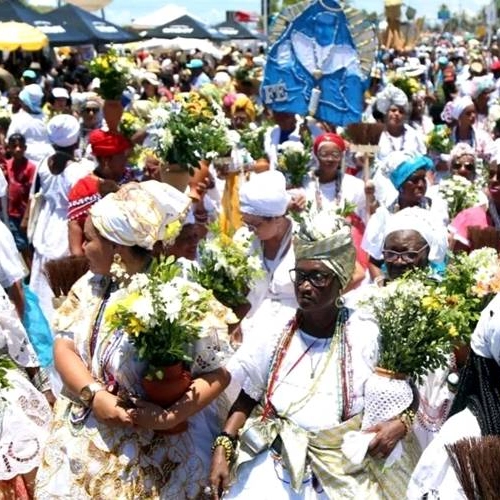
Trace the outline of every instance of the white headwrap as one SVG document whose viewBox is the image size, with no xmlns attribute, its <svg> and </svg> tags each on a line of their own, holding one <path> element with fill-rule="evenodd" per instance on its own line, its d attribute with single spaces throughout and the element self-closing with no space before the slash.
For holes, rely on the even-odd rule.
<svg viewBox="0 0 500 500">
<path fill-rule="evenodd" d="M 283 216 L 286 212 L 289 201 L 289 197 L 286 190 L 286 180 L 283 174 L 274 170 L 270 170 L 253 176 L 240 188 L 240 209 L 242 213 L 263 217 L 276 217 Z"/>
<path fill-rule="evenodd" d="M 465 96 L 455 98 L 451 106 L 451 116 L 454 120 L 458 120 L 465 109 L 470 106 L 474 104 L 470 96 L 467 95 Z"/>
<path fill-rule="evenodd" d="M 376 107 L 379 111 L 385 115 L 387 113 L 391 106 L 395 105 L 399 107 L 403 107 L 406 109 L 408 105 L 408 99 L 406 95 L 402 90 L 390 83 L 383 89 L 383 90 L 376 95 Z"/>
<path fill-rule="evenodd" d="M 467 143 L 463 142 L 458 142 L 452 149 L 449 154 L 451 161 L 452 161 L 466 155 L 474 157 L 476 156 L 475 150 Z"/>
<path fill-rule="evenodd" d="M 476 354 L 485 358 L 494 359 L 500 366 L 500 314 L 498 313 L 500 306 L 500 294 L 496 296 L 483 311 L 476 327 L 471 337 L 471 348 Z"/>
<path fill-rule="evenodd" d="M 384 243 L 387 236 L 393 232 L 411 230 L 417 231 L 425 240 L 429 246 L 429 261 L 435 263 L 439 263 L 443 262 L 448 248 L 446 230 L 443 225 L 433 219 L 430 211 L 417 207 L 409 207 L 398 212 L 392 215 L 387 219 L 384 231 Z M 382 247 L 379 254 L 382 255 Z"/>
<path fill-rule="evenodd" d="M 49 141 L 59 147 L 68 147 L 77 143 L 79 139 L 81 128 L 78 119 L 71 115 L 65 114 L 61 114 L 52 118 L 47 125 L 47 129 Z"/>
<path fill-rule="evenodd" d="M 190 204 L 190 199 L 178 190 L 167 184 L 152 180 L 140 183 L 133 182 L 126 184 L 115 193 L 111 193 L 93 205 L 90 211 L 91 220 L 98 233 L 106 239 L 120 245 L 127 246 L 138 246 L 151 250 L 156 242 L 164 238 L 167 225 L 184 218 Z"/>
</svg>

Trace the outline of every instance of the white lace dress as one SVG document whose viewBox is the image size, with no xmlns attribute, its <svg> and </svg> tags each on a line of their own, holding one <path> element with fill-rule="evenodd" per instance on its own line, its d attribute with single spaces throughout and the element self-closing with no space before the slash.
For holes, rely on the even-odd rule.
<svg viewBox="0 0 500 500">
<path fill-rule="evenodd" d="M 44 396 L 32 385 L 27 376 L 21 369 L 8 369 L 6 376 L 9 387 L 0 389 L 0 480 L 9 480 L 18 475 L 25 474 L 36 468 L 40 462 L 43 448 L 49 431 L 51 420 L 51 410 Z M 20 367 L 38 367 L 38 360 L 14 308 L 4 290 L 0 286 L 0 352 L 2 356 L 8 355 Z"/>
</svg>

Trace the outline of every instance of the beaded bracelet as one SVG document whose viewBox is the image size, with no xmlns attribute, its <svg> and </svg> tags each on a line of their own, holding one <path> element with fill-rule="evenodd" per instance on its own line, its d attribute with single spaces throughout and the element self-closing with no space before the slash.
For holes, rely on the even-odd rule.
<svg viewBox="0 0 500 500">
<path fill-rule="evenodd" d="M 405 435 L 407 435 L 410 431 L 413 425 L 416 416 L 416 412 L 413 410 L 409 408 L 405 410 L 399 415 L 399 419 L 403 424 L 406 430 Z"/>
<path fill-rule="evenodd" d="M 226 461 L 230 462 L 235 450 L 234 443 L 233 445 L 234 438 L 228 437 L 230 436 L 223 434 L 219 434 L 215 439 L 212 446 L 212 454 L 216 448 L 220 446 L 224 448 Z"/>
</svg>

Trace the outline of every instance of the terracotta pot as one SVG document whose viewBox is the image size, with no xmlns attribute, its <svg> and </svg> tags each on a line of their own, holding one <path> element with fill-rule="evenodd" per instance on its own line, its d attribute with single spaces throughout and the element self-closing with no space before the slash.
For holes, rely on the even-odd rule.
<svg viewBox="0 0 500 500">
<path fill-rule="evenodd" d="M 388 370 L 380 367 L 376 367 L 374 371 L 380 376 L 398 380 L 405 380 L 409 377 L 406 374 L 392 371 L 393 370 Z"/>
<path fill-rule="evenodd" d="M 193 173 L 189 175 L 188 184 L 190 188 L 189 193 L 190 198 L 194 201 L 200 201 L 201 197 L 200 193 L 198 189 L 198 184 L 204 182 L 207 177 L 209 177 L 209 163 L 202 159 L 199 163 L 199 167 L 195 168 Z"/>
<path fill-rule="evenodd" d="M 220 178 L 224 178 L 230 171 L 232 163 L 232 158 L 228 156 L 227 157 L 223 157 L 217 158 L 213 160 L 213 165 L 217 173 L 217 174 Z"/>
<path fill-rule="evenodd" d="M 151 380 L 144 378 L 142 380 L 142 385 L 148 400 L 162 407 L 167 408 L 176 402 L 184 395 L 191 385 L 192 380 L 191 375 L 188 371 L 184 370 L 182 363 L 180 362 L 174 365 L 168 366 L 163 368 L 164 376 L 162 380 Z M 187 421 L 181 423 L 175 427 L 166 431 L 161 432 L 165 434 L 178 434 L 187 430 L 188 425 Z"/>
<path fill-rule="evenodd" d="M 189 172 L 178 164 L 162 164 L 160 171 L 160 177 L 161 181 L 170 185 L 182 192 L 185 192 L 189 182 Z"/>
<path fill-rule="evenodd" d="M 105 100 L 103 107 L 103 114 L 107 125 L 110 132 L 118 132 L 118 128 L 124 109 L 120 100 Z"/>
<path fill-rule="evenodd" d="M 265 171 L 269 170 L 269 161 L 265 159 L 258 159 L 254 164 L 253 172 L 257 173 L 261 173 Z"/>
</svg>

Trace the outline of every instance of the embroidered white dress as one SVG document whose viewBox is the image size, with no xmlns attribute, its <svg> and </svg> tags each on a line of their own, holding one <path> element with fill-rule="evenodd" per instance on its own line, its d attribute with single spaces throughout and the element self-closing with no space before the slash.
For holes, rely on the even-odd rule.
<svg viewBox="0 0 500 500">
<path fill-rule="evenodd" d="M 220 430 L 227 407 L 220 404 L 220 398 L 188 420 L 188 431 L 170 436 L 139 428 L 110 427 L 96 419 L 93 414 L 68 397 L 60 396 L 55 407 L 55 420 L 37 476 L 36 497 L 41 500 L 111 498 L 132 500 L 139 498 L 190 499 L 197 498 L 207 485 L 211 456 L 211 443 Z M 141 378 L 145 367 L 137 358 L 137 354 L 126 333 L 121 331 L 107 332 L 96 319 L 106 288 L 101 277 L 88 273 L 75 284 L 66 301 L 57 311 L 53 327 L 58 335 L 72 339 L 78 353 L 96 380 L 113 381 L 129 392 L 142 395 Z M 194 376 L 214 370 L 223 364 L 227 345 L 227 332 L 213 332 L 196 346 L 191 371 Z M 96 339 L 93 356 L 90 345 L 92 335 Z M 111 292 L 108 304 L 112 303 L 118 292 Z"/>
<path fill-rule="evenodd" d="M 51 409 L 45 397 L 33 386 L 24 372 L 19 369 L 15 368 L 7 370 L 6 378 L 10 387 L 0 389 L 0 480 L 8 480 L 18 475 L 28 473 L 37 467 L 40 462 L 43 448 L 48 435 L 52 417 Z M 35 367 L 39 365 L 37 357 L 13 306 L 4 290 L 0 286 L 0 354 L 9 356 L 20 368 Z"/>
<path fill-rule="evenodd" d="M 334 427 L 341 422 L 343 400 L 342 395 L 342 383 L 339 378 L 338 356 L 333 356 L 325 367 L 331 339 L 318 339 L 298 330 L 293 337 L 280 369 L 272 400 L 278 414 L 285 415 L 302 428 L 312 432 Z M 313 483 L 311 474 L 306 474 L 300 494 L 294 492 L 290 486 L 290 477 L 275 454 L 268 449 L 255 456 L 254 460 L 242 465 L 235 483 L 225 498 L 275 500 L 324 499 L 328 498 L 319 485 Z M 349 417 L 360 413 L 363 408 L 363 386 L 375 367 L 378 356 L 378 327 L 368 317 L 354 312 L 348 320 L 346 327 L 346 362 L 348 366 L 348 381 L 351 398 L 349 408 Z M 227 368 L 249 396 L 258 401 L 262 400 L 267 386 L 272 358 L 286 323 L 273 322 L 274 327 L 266 329 L 265 334 L 244 344 L 228 363 Z M 290 410 L 293 403 L 310 396 L 307 402 L 296 411 Z M 315 376 L 323 372 L 319 385 L 315 387 L 314 394 L 310 395 Z"/>
</svg>

